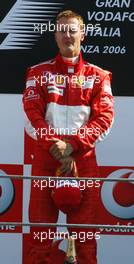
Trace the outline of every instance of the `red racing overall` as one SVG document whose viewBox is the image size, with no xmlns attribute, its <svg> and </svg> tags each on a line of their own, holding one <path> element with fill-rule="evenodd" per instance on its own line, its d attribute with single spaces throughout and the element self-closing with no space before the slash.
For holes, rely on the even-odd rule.
<svg viewBox="0 0 134 264">
<path fill-rule="evenodd" d="M 27 122 L 33 132 L 31 136 L 35 138 L 34 157 L 32 167 L 32 175 L 37 176 L 51 176 L 55 175 L 57 169 L 60 165 L 59 161 L 55 160 L 49 152 L 49 148 L 53 143 L 47 140 L 54 137 L 61 139 L 66 138 L 73 148 L 72 156 L 74 157 L 80 177 L 98 177 L 98 171 L 95 152 L 95 146 L 97 142 L 103 140 L 108 133 L 113 121 L 113 98 L 110 87 L 111 81 L 111 73 L 84 61 L 80 53 L 79 62 L 74 65 L 69 62 L 65 62 L 59 53 L 54 59 L 32 67 L 28 70 L 26 87 L 23 98 L 24 108 L 27 118 Z M 57 223 L 58 211 L 53 202 L 51 195 L 51 189 L 47 187 L 41 191 L 39 188 L 34 188 L 34 181 L 32 181 L 29 211 L 29 218 L 31 222 L 48 222 Z M 87 188 L 82 191 L 82 200 L 79 208 L 71 212 L 67 216 L 67 223 L 75 223 L 86 224 L 95 223 L 96 219 L 98 193 L 95 188 Z M 33 232 L 45 231 L 48 232 L 48 229 L 54 231 L 54 228 L 40 228 L 31 228 L 31 238 L 29 242 L 29 246 L 27 251 L 29 256 L 30 263 L 27 256 L 27 264 L 53 264 L 51 251 L 52 239 L 46 239 L 42 242 L 33 239 Z M 97 264 L 96 253 L 96 243 L 95 239 L 90 239 L 86 238 L 84 242 L 80 242 L 80 238 L 76 240 L 76 250 L 80 264 Z M 79 232 L 82 231 L 91 232 L 91 229 L 76 229 L 72 228 L 71 230 Z M 30 133 L 27 127 L 26 132 Z"/>
</svg>

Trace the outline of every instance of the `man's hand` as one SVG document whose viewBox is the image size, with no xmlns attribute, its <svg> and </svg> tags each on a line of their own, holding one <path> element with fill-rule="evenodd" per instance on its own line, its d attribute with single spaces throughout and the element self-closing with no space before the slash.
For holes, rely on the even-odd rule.
<svg viewBox="0 0 134 264">
<path fill-rule="evenodd" d="M 59 169 L 61 174 L 68 174 L 72 172 L 70 171 L 74 171 L 75 162 L 73 158 L 71 157 L 67 157 L 60 159 L 61 164 L 62 164 L 60 168 Z"/>
<path fill-rule="evenodd" d="M 54 142 L 56 143 L 52 145 L 49 150 L 51 154 L 55 159 L 59 160 L 63 158 L 68 157 L 73 151 L 73 149 L 70 143 L 66 142 L 65 142 L 62 140 L 61 140 L 54 138 L 55 139 L 51 139 L 49 140 Z"/>
</svg>

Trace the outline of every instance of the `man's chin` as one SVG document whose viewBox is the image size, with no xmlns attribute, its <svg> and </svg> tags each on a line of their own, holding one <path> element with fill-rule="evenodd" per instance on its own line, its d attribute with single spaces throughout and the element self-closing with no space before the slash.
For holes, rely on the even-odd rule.
<svg viewBox="0 0 134 264">
<path fill-rule="evenodd" d="M 73 55 L 74 51 L 75 50 L 71 47 L 69 47 L 64 50 L 64 55 L 63 56 L 67 57 L 71 56 L 70 57 Z"/>
</svg>

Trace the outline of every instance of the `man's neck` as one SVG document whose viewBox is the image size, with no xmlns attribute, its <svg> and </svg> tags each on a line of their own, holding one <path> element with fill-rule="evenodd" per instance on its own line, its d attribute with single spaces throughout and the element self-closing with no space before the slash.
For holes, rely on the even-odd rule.
<svg viewBox="0 0 134 264">
<path fill-rule="evenodd" d="M 65 62 L 69 62 L 73 64 L 76 64 L 78 62 L 79 58 L 79 56 L 72 57 L 70 58 L 62 56 L 62 57 Z"/>
</svg>

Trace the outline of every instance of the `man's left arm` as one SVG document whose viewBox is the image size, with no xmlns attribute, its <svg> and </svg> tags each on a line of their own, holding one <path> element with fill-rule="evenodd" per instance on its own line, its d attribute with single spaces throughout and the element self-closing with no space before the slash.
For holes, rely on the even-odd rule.
<svg viewBox="0 0 134 264">
<path fill-rule="evenodd" d="M 69 141 L 75 151 L 82 151 L 86 152 L 95 147 L 96 142 L 101 141 L 106 137 L 113 123 L 114 115 L 114 101 L 113 96 L 111 90 L 111 73 L 107 71 L 104 71 L 103 76 L 100 77 L 100 83 L 96 84 L 93 89 L 93 93 L 91 103 L 91 112 L 90 117 L 87 123 L 78 130 L 77 135 L 71 136 L 70 140 Z"/>
</svg>

